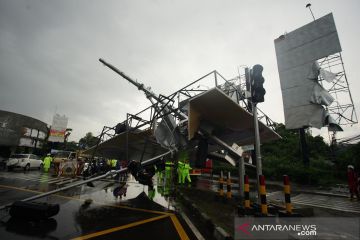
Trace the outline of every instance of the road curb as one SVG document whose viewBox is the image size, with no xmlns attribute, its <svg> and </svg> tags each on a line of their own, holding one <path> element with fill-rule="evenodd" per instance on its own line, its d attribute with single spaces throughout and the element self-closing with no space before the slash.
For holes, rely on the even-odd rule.
<svg viewBox="0 0 360 240">
<path fill-rule="evenodd" d="M 233 239 L 224 229 L 219 226 L 216 225 L 209 216 L 205 213 L 200 211 L 196 204 L 191 202 L 191 200 L 182 193 L 183 192 L 178 191 L 178 198 L 186 208 L 188 208 L 195 217 L 198 218 L 200 224 L 206 228 L 213 236 L 216 240 L 231 240 Z"/>
<path fill-rule="evenodd" d="M 343 194 L 331 193 L 323 192 L 319 192 L 315 190 L 303 190 L 302 191 L 301 186 L 297 185 L 298 186 L 293 186 L 293 193 L 299 193 L 297 194 L 303 193 L 320 195 L 327 196 L 340 197 L 344 198 L 348 198 L 350 196 Z M 267 183 L 267 188 L 283 188 L 283 187 L 282 183 L 278 182 L 270 181 L 268 182 Z M 238 178 L 236 177 L 231 177 L 232 185 L 234 186 L 233 188 L 234 190 L 239 188 L 237 182 L 238 182 Z M 202 178 L 205 179 L 215 181 L 217 181 L 217 175 L 215 175 L 212 177 L 209 175 L 203 175 Z M 254 184 L 255 182 L 255 180 L 250 180 L 250 182 Z"/>
</svg>

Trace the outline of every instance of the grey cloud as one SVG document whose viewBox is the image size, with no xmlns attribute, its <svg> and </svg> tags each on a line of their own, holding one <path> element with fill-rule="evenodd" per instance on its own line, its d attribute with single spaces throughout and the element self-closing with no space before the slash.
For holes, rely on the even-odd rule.
<svg viewBox="0 0 360 240">
<path fill-rule="evenodd" d="M 237 73 L 237 66 L 244 64 L 251 66 L 257 63 L 263 64 L 267 90 L 266 101 L 261 107 L 274 120 L 283 122 L 283 113 L 273 40 L 286 31 L 290 31 L 310 21 L 311 17 L 302 2 L 286 1 L 147 1 L 44 1 L 0 0 L 0 108 L 36 117 L 49 123 L 56 107 L 61 114 L 66 114 L 69 118 L 69 124 L 74 128 L 73 139 L 77 139 L 89 131 L 95 132 L 100 131 L 103 125 L 110 125 L 125 119 L 126 112 L 134 113 L 149 105 L 143 94 L 97 61 L 100 56 L 134 78 L 153 88 L 158 93 L 169 94 L 206 73 L 216 69 L 226 77 L 234 77 Z M 360 20 L 357 13 L 360 9 L 358 1 L 349 1 L 346 5 L 336 1 L 315 1 L 316 13 L 320 16 L 333 10 L 344 50 L 344 57 L 352 61 L 346 65 L 350 76 L 357 80 L 360 74 L 354 63 L 356 59 L 351 52 L 358 50 L 359 34 L 352 35 L 352 30 Z M 360 85 L 354 80 L 350 79 L 355 90 Z M 352 23 L 347 23 L 347 17 L 351 15 Z M 358 95 L 354 94 L 355 101 L 359 99 Z"/>
</svg>

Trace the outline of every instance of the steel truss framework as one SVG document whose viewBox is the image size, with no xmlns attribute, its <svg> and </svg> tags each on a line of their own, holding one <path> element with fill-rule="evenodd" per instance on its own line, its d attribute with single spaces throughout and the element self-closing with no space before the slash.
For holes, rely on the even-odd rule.
<svg viewBox="0 0 360 240">
<path fill-rule="evenodd" d="M 318 60 L 320 67 L 325 70 L 329 71 L 336 75 L 336 78 L 330 83 L 326 81 L 320 76 L 319 77 L 322 85 L 332 96 L 335 100 L 331 105 L 327 107 L 328 112 L 339 125 L 352 125 L 358 123 L 358 121 L 349 86 L 343 62 L 341 52 L 328 56 L 322 59 Z"/>
<path fill-rule="evenodd" d="M 189 100 L 197 95 L 210 89 L 216 87 L 222 90 L 231 98 L 250 113 L 252 113 L 251 102 L 245 98 L 246 84 L 245 73 L 229 80 L 225 79 L 222 75 L 215 70 L 203 76 L 175 92 L 167 96 L 159 95 L 161 102 L 157 102 L 135 114 L 127 113 L 126 120 L 120 123 L 126 126 L 127 131 L 126 132 L 138 130 L 144 130 L 153 129 L 154 125 L 166 115 L 171 114 L 179 125 L 184 124 L 176 114 L 178 109 L 183 112 L 187 110 L 183 109 L 183 108 Z M 104 126 L 101 132 L 97 137 L 98 141 L 95 147 L 95 152 L 98 145 L 107 140 L 108 140 L 116 135 L 116 126 L 112 127 Z M 258 110 L 258 119 L 266 125 L 274 130 L 276 125 L 277 124 L 259 109 Z"/>
</svg>

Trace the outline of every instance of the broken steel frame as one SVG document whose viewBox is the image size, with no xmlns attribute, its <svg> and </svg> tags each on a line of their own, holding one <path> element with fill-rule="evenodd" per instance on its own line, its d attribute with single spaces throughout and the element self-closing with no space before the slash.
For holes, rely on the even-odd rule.
<svg viewBox="0 0 360 240">
<path fill-rule="evenodd" d="M 215 70 L 203 76 L 171 94 L 167 96 L 162 95 L 156 96 L 156 102 L 136 114 L 131 114 L 127 113 L 126 120 L 121 123 L 126 125 L 127 131 L 152 129 L 157 120 L 167 115 L 171 114 L 175 118 L 180 125 L 183 118 L 179 112 L 181 113 L 180 104 L 182 101 L 186 101 L 207 90 L 213 87 L 217 87 L 224 91 L 225 93 L 241 106 L 245 109 L 251 112 L 245 97 L 246 83 L 245 74 L 228 80 Z M 100 61 L 107 66 L 138 87 L 139 90 L 143 90 L 147 97 L 154 94 L 142 84 L 135 81 L 113 66 L 101 59 Z M 274 130 L 275 128 L 275 123 L 259 109 L 258 120 L 262 120 L 266 125 Z M 126 159 L 128 159 L 128 135 L 127 133 L 126 148 Z M 106 140 L 100 136 L 100 140 L 95 148 L 96 149 L 98 145 Z M 228 150 L 232 152 L 230 146 L 227 146 Z M 109 128 L 109 130 L 114 130 L 114 128 Z M 114 132 L 113 136 L 117 135 Z"/>
</svg>

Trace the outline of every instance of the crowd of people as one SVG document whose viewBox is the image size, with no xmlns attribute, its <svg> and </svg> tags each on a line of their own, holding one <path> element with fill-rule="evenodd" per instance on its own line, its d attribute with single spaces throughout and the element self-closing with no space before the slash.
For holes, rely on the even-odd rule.
<svg viewBox="0 0 360 240">
<path fill-rule="evenodd" d="M 91 161 L 84 157 L 79 157 L 76 159 L 76 166 L 74 166 L 74 176 L 84 175 L 89 177 L 94 175 L 98 173 L 104 173 L 110 170 L 117 170 L 123 168 L 124 163 L 115 159 L 94 159 Z M 178 159 L 176 168 L 177 180 L 178 184 L 185 184 L 186 180 L 190 185 L 191 181 L 190 172 L 191 168 L 190 166 L 188 157 L 186 153 L 180 153 Z M 352 200 L 356 199 L 360 202 L 360 178 L 355 170 L 353 165 L 348 165 L 347 170 L 347 174 L 348 184 L 350 195 L 350 199 Z M 51 154 L 47 154 L 47 155 L 43 160 L 43 171 L 47 174 L 52 167 L 53 169 L 53 175 L 60 176 L 62 172 L 62 169 L 59 162 L 55 162 Z M 162 174 L 165 174 L 165 177 L 169 177 L 172 173 L 175 166 L 173 161 L 167 160 L 162 168 L 155 168 L 158 175 L 161 179 Z M 151 175 L 150 179 L 155 173 L 155 170 Z"/>
<path fill-rule="evenodd" d="M 98 173 L 104 173 L 110 170 L 121 169 L 123 164 L 122 162 L 115 159 L 111 159 L 97 158 L 90 161 L 87 157 L 83 157 L 71 158 L 67 160 L 60 160 L 55 157 L 49 153 L 45 157 L 43 160 L 43 171 L 48 174 L 51 170 L 52 175 L 58 176 L 63 175 L 67 169 L 68 171 L 65 173 L 74 176 L 86 175 L 89 176 L 94 175 Z"/>
</svg>

